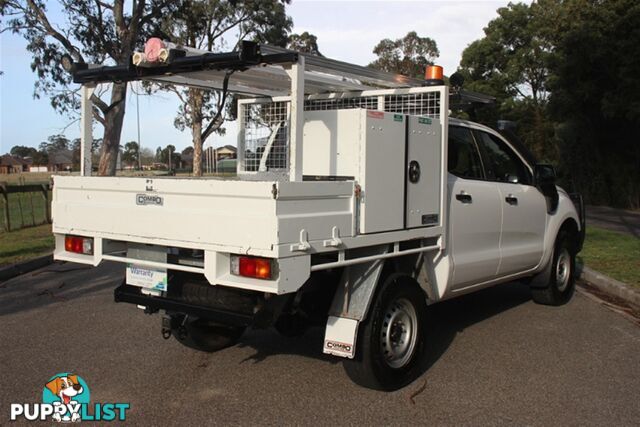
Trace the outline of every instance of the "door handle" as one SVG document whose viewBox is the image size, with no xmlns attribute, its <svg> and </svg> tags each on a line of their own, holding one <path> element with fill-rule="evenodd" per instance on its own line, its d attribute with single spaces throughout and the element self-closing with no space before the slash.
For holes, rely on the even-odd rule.
<svg viewBox="0 0 640 427">
<path fill-rule="evenodd" d="M 505 197 L 505 201 L 509 204 L 512 205 L 517 205 L 518 203 L 518 199 L 514 195 L 510 194 Z"/>
<path fill-rule="evenodd" d="M 467 204 L 472 203 L 472 196 L 463 191 L 461 193 L 457 194 L 456 195 L 456 199 L 461 202 Z"/>
</svg>

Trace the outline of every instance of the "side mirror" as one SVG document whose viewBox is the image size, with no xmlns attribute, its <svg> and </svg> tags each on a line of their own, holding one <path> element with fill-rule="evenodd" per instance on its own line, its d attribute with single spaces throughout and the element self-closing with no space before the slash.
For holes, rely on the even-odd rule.
<svg viewBox="0 0 640 427">
<path fill-rule="evenodd" d="M 554 212 L 557 208 L 559 201 L 559 195 L 555 184 L 556 180 L 556 174 L 553 166 L 546 164 L 536 164 L 534 168 L 535 185 L 537 186 L 539 190 L 545 197 L 547 205 L 547 212 L 550 213 Z"/>
<path fill-rule="evenodd" d="M 553 166 L 548 164 L 536 164 L 534 168 L 534 174 L 536 185 L 540 187 L 550 185 L 555 185 L 556 178 L 556 174 L 555 170 Z"/>
</svg>

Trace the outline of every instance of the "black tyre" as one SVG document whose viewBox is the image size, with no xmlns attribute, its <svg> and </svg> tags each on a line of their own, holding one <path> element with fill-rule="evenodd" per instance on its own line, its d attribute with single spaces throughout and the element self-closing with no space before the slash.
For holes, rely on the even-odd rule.
<svg viewBox="0 0 640 427">
<path fill-rule="evenodd" d="M 391 275 L 383 283 L 378 291 L 366 319 L 360 324 L 356 349 L 356 357 L 352 360 L 345 360 L 343 366 L 348 376 L 356 383 L 364 387 L 380 390 L 396 390 L 415 380 L 421 373 L 421 361 L 424 350 L 424 327 L 426 311 L 426 303 L 425 294 L 415 281 L 405 276 Z"/>
<path fill-rule="evenodd" d="M 566 230 L 561 230 L 556 239 L 550 272 L 548 280 L 548 286 L 541 288 L 531 287 L 532 299 L 539 304 L 558 306 L 565 304 L 571 299 L 575 291 L 575 251 L 573 247 L 570 234 Z"/>
<path fill-rule="evenodd" d="M 205 352 L 214 352 L 231 346 L 237 343 L 237 342 L 244 332 L 245 328 L 241 327 L 223 325 L 203 319 L 194 319 L 188 318 L 185 323 L 184 316 L 172 316 L 171 327 L 171 332 L 178 342 L 190 348 Z"/>
</svg>

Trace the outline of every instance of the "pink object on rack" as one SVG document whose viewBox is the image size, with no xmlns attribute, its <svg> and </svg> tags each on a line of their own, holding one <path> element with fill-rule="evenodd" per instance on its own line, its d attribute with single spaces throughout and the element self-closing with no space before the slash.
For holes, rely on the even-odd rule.
<svg viewBox="0 0 640 427">
<path fill-rule="evenodd" d="M 158 62 L 161 50 L 165 48 L 164 42 L 159 38 L 154 37 L 147 40 L 145 44 L 145 50 L 144 50 L 147 62 Z"/>
</svg>

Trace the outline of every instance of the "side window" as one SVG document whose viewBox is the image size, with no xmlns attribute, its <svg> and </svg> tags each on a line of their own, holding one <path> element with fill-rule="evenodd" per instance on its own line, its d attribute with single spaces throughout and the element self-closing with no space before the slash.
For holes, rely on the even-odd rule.
<svg viewBox="0 0 640 427">
<path fill-rule="evenodd" d="M 476 179 L 483 179 L 482 163 L 470 130 L 466 128 L 455 126 L 449 126 L 448 154 L 448 171 L 454 175 L 461 178 Z"/>
<path fill-rule="evenodd" d="M 525 184 L 531 184 L 532 180 L 530 172 L 520 158 L 501 140 L 493 135 L 486 132 L 474 130 L 474 134 L 478 143 L 480 149 L 483 153 L 485 158 L 485 170 L 487 179 L 500 182 L 507 182 Z"/>
</svg>

